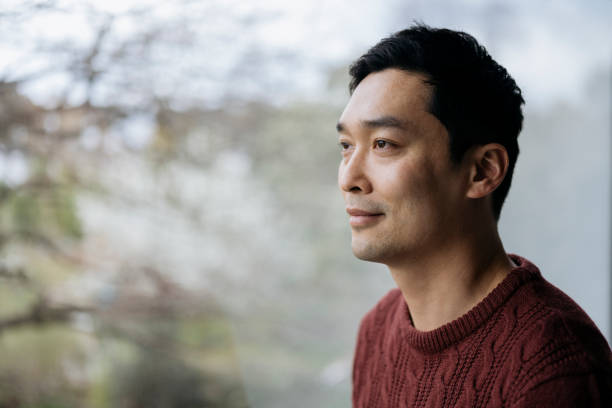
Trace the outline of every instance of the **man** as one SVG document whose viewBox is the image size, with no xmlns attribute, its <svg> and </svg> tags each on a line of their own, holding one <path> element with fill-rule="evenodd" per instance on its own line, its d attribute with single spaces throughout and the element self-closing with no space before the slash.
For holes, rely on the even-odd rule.
<svg viewBox="0 0 612 408">
<path fill-rule="evenodd" d="M 517 138 L 523 123 L 521 91 L 505 69 L 496 63 L 472 36 L 465 33 L 416 25 L 379 42 L 351 66 L 351 97 L 337 125 L 342 156 L 337 179 L 350 217 L 353 253 L 360 259 L 387 264 L 398 288 L 391 291 L 361 320 L 353 366 L 353 406 L 365 407 L 612 407 L 612 355 L 607 343 L 588 315 L 567 296 L 543 278 L 535 265 L 520 256 L 506 254 L 497 230 L 497 221 L 510 184 L 518 152 Z"/>
</svg>

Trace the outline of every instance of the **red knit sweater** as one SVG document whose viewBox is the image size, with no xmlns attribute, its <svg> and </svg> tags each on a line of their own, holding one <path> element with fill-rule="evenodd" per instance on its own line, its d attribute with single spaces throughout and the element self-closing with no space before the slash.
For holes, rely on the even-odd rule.
<svg viewBox="0 0 612 408">
<path fill-rule="evenodd" d="M 564 293 L 542 278 L 536 266 L 523 258 L 510 255 L 518 266 L 484 299 L 465 315 L 435 330 L 424 332 L 416 330 L 411 323 L 408 308 L 398 288 L 392 290 L 363 318 L 359 331 L 353 369 L 353 407 L 360 407 L 583 407 L 612 407 L 612 354 L 606 341 L 586 313 Z"/>
</svg>

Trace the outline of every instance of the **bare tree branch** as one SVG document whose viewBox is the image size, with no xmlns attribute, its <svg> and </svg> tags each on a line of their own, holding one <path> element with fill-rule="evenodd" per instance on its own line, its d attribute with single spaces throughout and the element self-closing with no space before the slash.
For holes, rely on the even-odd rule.
<svg viewBox="0 0 612 408">
<path fill-rule="evenodd" d="M 28 230 L 22 230 L 0 235 L 0 242 L 8 241 L 12 239 L 26 241 L 34 243 L 48 252 L 65 260 L 66 261 L 76 264 L 82 264 L 86 263 L 85 259 L 77 255 L 71 254 L 63 249 L 52 239 L 36 231 Z"/>
<path fill-rule="evenodd" d="M 83 307 L 74 305 L 54 306 L 49 305 L 45 299 L 41 297 L 38 302 L 33 305 L 26 313 L 9 318 L 5 320 L 0 320 L 0 334 L 5 330 L 30 325 L 38 325 L 56 322 L 67 322 L 73 313 L 81 312 L 90 313 L 96 310 L 89 307 Z"/>
<path fill-rule="evenodd" d="M 22 283 L 28 282 L 30 279 L 26 274 L 23 268 L 17 268 L 13 269 L 9 268 L 4 265 L 0 264 L 0 278 L 14 279 Z"/>
</svg>

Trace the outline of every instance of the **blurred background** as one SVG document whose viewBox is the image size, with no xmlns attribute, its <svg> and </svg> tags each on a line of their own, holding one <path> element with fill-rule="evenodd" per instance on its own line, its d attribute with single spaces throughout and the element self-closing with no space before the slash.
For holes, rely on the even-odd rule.
<svg viewBox="0 0 612 408">
<path fill-rule="evenodd" d="M 350 250 L 350 229 L 335 179 L 340 156 L 334 126 L 348 98 L 347 65 L 377 41 L 417 20 L 473 33 L 516 79 L 526 98 L 524 131 L 514 181 L 499 224 L 507 251 L 522 255 L 539 265 L 545 277 L 578 301 L 610 341 L 610 150 L 612 46 L 612 2 L 455 0 L 367 1 L 191 0 L 0 1 L 0 5 L 0 407 L 349 407 L 351 358 L 359 319 L 394 284 L 385 267 L 355 260 Z"/>
</svg>

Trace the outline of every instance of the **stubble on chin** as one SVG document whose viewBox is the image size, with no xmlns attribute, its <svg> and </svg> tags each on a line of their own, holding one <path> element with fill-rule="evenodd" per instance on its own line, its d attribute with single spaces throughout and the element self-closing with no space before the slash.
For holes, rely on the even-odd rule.
<svg viewBox="0 0 612 408">
<path fill-rule="evenodd" d="M 393 248 L 390 248 L 388 244 L 385 240 L 378 237 L 365 237 L 356 235 L 354 231 L 351 244 L 353 254 L 359 259 L 366 261 L 383 263 L 386 258 L 392 256 Z"/>
</svg>

